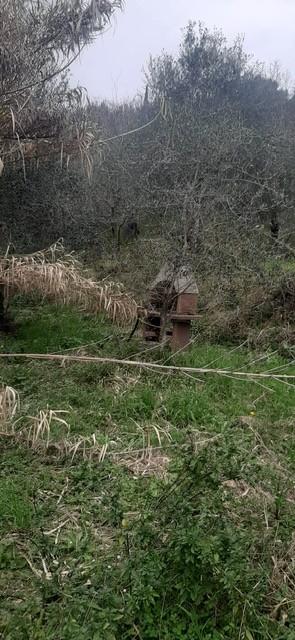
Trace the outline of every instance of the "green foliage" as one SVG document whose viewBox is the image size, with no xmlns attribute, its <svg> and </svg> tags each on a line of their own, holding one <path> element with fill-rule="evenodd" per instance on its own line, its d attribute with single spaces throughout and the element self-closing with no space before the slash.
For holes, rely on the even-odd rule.
<svg viewBox="0 0 295 640">
<path fill-rule="evenodd" d="M 109 24 L 114 11 L 122 7 L 121 0 L 52 0 L 52 2 L 35 0 L 9 0 L 2 3 L 0 10 L 1 65 L 0 92 L 0 139 L 1 173 L 17 175 L 19 171 L 26 182 L 26 161 L 30 159 L 29 166 L 31 175 L 38 164 L 37 159 L 57 158 L 62 168 L 64 154 L 68 166 L 71 155 L 79 154 L 85 171 L 90 177 L 91 169 L 91 161 L 88 149 L 93 139 L 87 124 L 86 105 L 82 88 L 70 89 L 67 77 L 67 71 L 84 47 Z"/>
<path fill-rule="evenodd" d="M 4 530 L 9 531 L 17 529 L 30 529 L 34 518 L 34 512 L 33 505 L 28 494 L 28 490 L 24 478 L 23 482 L 21 487 L 11 479 L 0 478 L 0 519 Z"/>
<path fill-rule="evenodd" d="M 149 476 L 147 460 L 142 473 L 122 464 L 117 457 L 106 457 L 105 462 L 61 459 L 51 454 L 42 454 L 1 438 L 0 487 L 0 589 L 4 599 L 0 603 L 0 633 L 9 640 L 81 639 L 208 640 L 264 639 L 291 640 L 294 621 L 292 586 L 283 576 L 292 576 L 292 538 L 295 524 L 293 480 L 294 470 L 293 389 L 275 381 L 268 384 L 270 392 L 251 382 L 239 382 L 230 378 L 205 377 L 201 383 L 186 378 L 89 365 L 11 361 L 0 362 L 1 379 L 19 389 L 23 412 L 32 416 L 41 408 L 67 409 L 72 432 L 87 435 L 95 432 L 99 442 L 118 452 L 140 450 L 149 435 L 151 446 L 160 447 L 155 425 L 161 437 L 161 453 L 171 460 L 164 475 L 154 470 Z M 141 350 L 138 342 L 125 343 L 122 336 L 115 336 L 108 325 L 72 312 L 48 307 L 30 308 L 20 305 L 16 310 L 17 336 L 2 339 L 5 350 L 50 352 L 82 348 L 93 354 L 130 356 Z M 203 366 L 215 360 L 221 368 L 237 369 L 258 358 L 254 352 L 198 343 L 188 352 L 176 357 L 176 363 Z M 257 371 L 288 364 L 285 359 L 268 354 L 254 365 Z M 153 351 L 144 357 L 157 360 L 162 355 Z"/>
<path fill-rule="evenodd" d="M 7 640 L 120 640 L 294 640 L 294 388 L 275 380 L 261 384 L 230 378 L 231 370 L 293 370 L 291 362 L 276 353 L 196 342 L 188 352 L 174 357 L 177 364 L 228 368 L 229 377 L 203 376 L 200 380 L 114 366 L 0 359 L 0 379 L 19 391 L 24 424 L 46 408 L 65 411 L 72 436 L 95 437 L 96 442 L 107 447 L 104 461 L 59 455 L 64 430 L 53 429 L 54 448 L 35 450 L 9 436 L 1 436 L 0 487 L 0 634 Z M 134 215 L 151 236 L 123 254 L 115 269 L 141 291 L 159 261 L 184 259 L 184 246 L 197 270 L 203 306 L 211 298 L 231 311 L 233 321 L 226 334 L 228 341 L 240 335 L 236 316 L 242 300 L 265 282 L 265 269 L 273 279 L 274 252 L 262 225 L 279 223 L 293 202 L 294 139 L 291 100 L 276 82 L 250 67 L 239 39 L 230 47 L 220 33 L 188 26 L 177 58 L 166 54 L 151 62 L 145 104 L 85 106 L 71 95 L 64 115 L 66 84 L 39 87 L 55 68 L 57 51 L 65 62 L 91 35 L 95 26 L 103 27 L 117 2 L 98 3 L 105 9 L 101 22 L 96 3 L 75 2 L 78 14 L 68 13 L 69 3 L 32 4 L 34 11 L 27 13 L 28 4 L 14 3 L 21 25 L 31 38 L 15 38 L 16 21 L 2 20 L 3 32 L 11 46 L 3 60 L 3 93 L 18 92 L 28 82 L 39 89 L 32 96 L 22 91 L 21 135 L 61 134 L 64 120 L 79 121 L 85 133 L 86 117 L 105 138 L 116 138 L 100 152 L 92 185 L 86 188 L 78 169 L 64 175 L 51 165 L 39 174 L 30 166 L 25 187 L 22 174 L 5 170 L 1 193 L 7 236 L 24 248 L 63 234 L 73 246 L 88 247 L 90 241 L 100 244 Z M 2 352 L 79 353 L 133 357 L 169 361 L 171 354 L 156 350 L 141 354 L 140 342 L 115 333 L 103 321 L 52 307 L 35 307 L 20 299 L 15 309 L 15 336 L 1 337 Z M 50 36 L 42 65 L 30 56 L 30 42 L 42 45 L 45 35 Z M 11 112 L 1 115 L 2 133 L 11 135 Z M 163 95 L 169 106 L 166 119 L 158 117 Z M 136 129 L 136 133 L 120 139 L 120 132 Z M 261 309 L 260 298 L 248 306 Z M 290 273 L 288 254 L 283 270 Z M 215 325 L 209 305 L 206 316 Z M 114 267 L 107 246 L 108 266 Z"/>
</svg>

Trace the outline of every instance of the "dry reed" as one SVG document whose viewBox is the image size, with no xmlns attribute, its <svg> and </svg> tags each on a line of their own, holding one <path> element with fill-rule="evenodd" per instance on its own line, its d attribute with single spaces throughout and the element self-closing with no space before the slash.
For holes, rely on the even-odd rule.
<svg viewBox="0 0 295 640">
<path fill-rule="evenodd" d="M 14 256 L 7 255 L 0 259 L 0 285 L 4 286 L 6 300 L 10 298 L 17 293 L 42 297 L 52 302 L 75 306 L 86 312 L 97 314 L 104 313 L 114 322 L 121 324 L 132 322 L 137 316 L 137 303 L 123 289 L 122 285 L 107 280 L 97 282 L 85 274 L 80 263 L 70 254 L 65 253 L 62 243 L 58 242 L 47 250 L 24 256 Z"/>
<path fill-rule="evenodd" d="M 0 390 L 0 423 L 3 424 L 10 423 L 14 418 L 16 414 L 19 407 L 19 397 L 17 391 L 11 387 L 7 386 L 3 386 Z"/>
</svg>

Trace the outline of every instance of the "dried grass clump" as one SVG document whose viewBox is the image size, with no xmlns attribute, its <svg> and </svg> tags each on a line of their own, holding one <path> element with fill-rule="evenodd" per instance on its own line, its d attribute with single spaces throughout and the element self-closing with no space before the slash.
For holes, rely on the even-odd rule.
<svg viewBox="0 0 295 640">
<path fill-rule="evenodd" d="M 53 454 L 58 457 L 70 457 L 72 462 L 77 455 L 86 460 L 96 457 L 100 463 L 103 461 L 107 452 L 107 445 L 99 445 L 96 440 L 95 434 L 89 437 L 77 436 L 70 438 L 70 426 L 64 416 L 69 412 L 59 410 L 55 411 L 51 409 L 40 410 L 36 416 L 21 417 L 15 421 L 16 414 L 19 408 L 18 394 L 12 389 L 6 387 L 1 394 L 1 409 L 0 418 L 1 428 L 0 435 L 7 437 L 12 437 L 14 441 L 40 453 Z M 56 431 L 60 432 L 61 428 L 63 432 L 61 437 L 55 438 Z"/>
<path fill-rule="evenodd" d="M 86 276 L 80 263 L 70 254 L 66 254 L 62 243 L 57 243 L 45 251 L 25 256 L 7 256 L 0 259 L 0 284 L 4 285 L 7 300 L 17 293 L 42 297 L 50 301 L 62 304 L 75 306 L 84 311 L 95 314 L 104 313 L 114 322 L 121 324 L 133 322 L 137 315 L 137 306 L 135 300 L 124 291 L 122 285 L 107 281 L 97 282 L 91 278 Z"/>
<path fill-rule="evenodd" d="M 39 411 L 37 416 L 20 417 L 16 420 L 16 415 L 20 408 L 19 397 L 16 391 L 11 388 L 7 387 L 0 393 L 1 403 L 0 421 L 1 427 L 0 434 L 3 436 L 12 436 L 17 442 L 25 443 L 31 448 L 36 448 L 40 445 L 47 450 L 50 444 L 52 429 L 54 425 L 59 427 L 62 425 L 68 435 L 70 428 L 66 420 L 59 416 L 68 412 L 63 411 L 54 411 L 50 409 Z M 30 422 L 24 426 L 24 420 L 28 420 Z"/>
<path fill-rule="evenodd" d="M 22 416 L 16 419 L 16 415 L 19 408 L 19 400 L 17 392 L 6 386 L 0 393 L 0 436 L 11 439 L 16 443 L 33 450 L 40 455 L 48 455 L 60 459 L 68 459 L 72 462 L 76 459 L 91 460 L 95 459 L 98 463 L 102 463 L 107 457 L 117 464 L 126 467 L 136 476 L 150 476 L 165 477 L 170 460 L 164 452 L 164 447 L 162 443 L 162 436 L 167 438 L 170 444 L 171 438 L 165 429 L 161 429 L 152 425 L 152 430 L 156 435 L 159 446 L 151 446 L 151 432 L 142 435 L 144 447 L 140 449 L 129 448 L 123 451 L 111 450 L 108 443 L 102 444 L 97 442 L 96 435 L 87 436 L 77 435 L 70 437 L 70 426 L 66 419 L 66 411 L 55 411 L 51 409 L 40 410 L 36 416 Z M 117 444 L 113 442 L 109 444 Z"/>
<path fill-rule="evenodd" d="M 60 417 L 61 414 L 65 414 L 68 412 L 62 411 L 55 411 L 48 409 L 45 411 L 41 410 L 36 417 L 30 417 L 31 424 L 25 430 L 21 430 L 18 435 L 21 436 L 25 436 L 31 448 L 36 448 L 40 443 L 47 449 L 48 449 L 50 442 L 52 428 L 53 426 L 64 427 L 68 435 L 70 428 L 66 420 Z"/>
<path fill-rule="evenodd" d="M 130 452 L 129 456 L 117 457 L 117 463 L 126 468 L 136 477 L 143 476 L 148 476 L 146 477 L 154 476 L 163 479 L 167 476 L 167 472 L 170 461 L 169 457 L 160 451 L 160 447 L 150 448 L 138 453 L 136 452 Z"/>
<path fill-rule="evenodd" d="M 0 389 L 0 424 L 9 424 L 14 419 L 16 414 L 19 407 L 19 396 L 17 392 L 13 387 L 5 386 Z"/>
</svg>

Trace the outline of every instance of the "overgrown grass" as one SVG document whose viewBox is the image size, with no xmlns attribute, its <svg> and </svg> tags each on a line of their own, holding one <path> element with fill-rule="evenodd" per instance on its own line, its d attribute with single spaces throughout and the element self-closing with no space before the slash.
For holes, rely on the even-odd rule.
<svg viewBox="0 0 295 640">
<path fill-rule="evenodd" d="M 120 639 L 199 640 L 293 640 L 295 619 L 294 566 L 295 490 L 294 389 L 277 381 L 259 384 L 211 376 L 196 381 L 186 376 L 166 375 L 115 366 L 0 360 L 1 381 L 19 390 L 23 416 L 34 416 L 42 409 L 64 410 L 73 435 L 89 436 L 94 433 L 97 443 L 109 445 L 104 462 L 61 456 L 53 449 L 35 450 L 1 436 L 0 487 L 0 632 L 5 640 L 109 640 Z M 19 306 L 16 311 L 17 327 L 16 337 L 1 338 L 1 350 L 16 352 L 64 352 L 67 348 L 90 354 L 131 356 L 144 348 L 137 339 L 129 343 L 106 323 L 63 309 Z M 285 365 L 288 372 L 293 366 L 275 354 L 264 354 L 206 344 L 196 344 L 190 351 L 172 360 L 180 364 L 216 366 L 229 369 L 266 370 Z M 166 361 L 170 354 L 152 351 L 141 358 Z M 63 429 L 52 434 L 56 442 L 63 438 Z"/>
</svg>

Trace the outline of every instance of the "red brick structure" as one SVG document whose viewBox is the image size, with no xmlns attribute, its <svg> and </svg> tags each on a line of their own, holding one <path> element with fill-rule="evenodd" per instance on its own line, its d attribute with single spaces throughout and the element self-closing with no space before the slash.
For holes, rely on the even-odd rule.
<svg viewBox="0 0 295 640">
<path fill-rule="evenodd" d="M 187 267 L 182 267 L 177 270 L 173 270 L 167 264 L 161 270 L 154 282 L 151 284 L 149 299 L 150 301 L 144 313 L 143 328 L 143 333 L 144 337 L 147 341 L 158 342 L 168 339 L 171 345 L 173 351 L 181 350 L 189 344 L 191 335 L 191 322 L 199 317 L 196 312 L 197 306 L 198 288 L 194 277 Z"/>
</svg>

